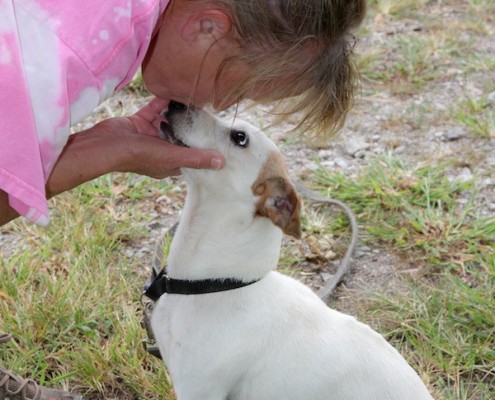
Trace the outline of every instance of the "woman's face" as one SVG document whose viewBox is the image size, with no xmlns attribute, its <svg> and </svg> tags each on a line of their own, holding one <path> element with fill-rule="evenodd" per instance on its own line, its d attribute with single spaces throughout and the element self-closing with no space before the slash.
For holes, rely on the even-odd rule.
<svg viewBox="0 0 495 400">
<path fill-rule="evenodd" d="M 171 43 L 166 53 L 162 50 L 158 55 L 156 46 L 151 56 L 147 58 L 143 64 L 143 79 L 148 91 L 160 98 L 173 100 L 199 108 L 209 104 L 218 110 L 223 110 L 243 99 L 257 100 L 265 97 L 269 94 L 267 89 L 245 93 L 241 98 L 222 101 L 241 81 L 245 79 L 249 71 L 247 67 L 239 64 L 225 67 L 222 71 L 218 84 L 215 83 L 217 72 L 225 58 L 233 55 L 233 51 L 239 51 L 232 46 L 228 52 L 227 46 L 220 48 L 219 44 L 214 44 L 211 48 L 204 51 L 198 51 L 193 48 L 182 47 L 177 43 Z"/>
<path fill-rule="evenodd" d="M 157 97 L 173 100 L 200 108 L 212 102 L 215 91 L 215 80 L 218 69 L 225 58 L 234 54 L 239 51 L 235 40 L 230 38 L 232 27 L 230 19 L 226 14 L 207 3 L 176 0 L 166 10 L 161 20 L 157 24 L 152 41 L 142 65 L 143 79 L 148 90 Z M 221 91 L 228 90 L 242 78 L 245 72 L 240 69 L 236 71 L 230 71 L 222 85 Z"/>
<path fill-rule="evenodd" d="M 172 3 L 163 16 L 163 20 L 159 23 L 142 66 L 143 80 L 148 90 L 159 98 L 172 100 L 199 108 L 209 104 L 218 110 L 224 110 L 244 98 L 256 101 L 269 99 L 274 86 L 283 84 L 283 78 L 259 88 L 255 88 L 244 93 L 241 98 L 222 101 L 249 73 L 249 68 L 238 63 L 226 66 L 222 71 L 218 84 L 215 83 L 217 72 L 226 58 L 239 55 L 240 47 L 233 37 L 231 19 L 223 12 L 214 8 L 208 3 L 184 1 L 179 0 Z"/>
</svg>

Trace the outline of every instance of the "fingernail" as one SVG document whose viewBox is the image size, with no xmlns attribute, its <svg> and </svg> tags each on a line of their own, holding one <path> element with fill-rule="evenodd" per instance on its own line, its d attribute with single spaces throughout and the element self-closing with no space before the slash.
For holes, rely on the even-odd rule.
<svg viewBox="0 0 495 400">
<path fill-rule="evenodd" d="M 210 165 L 212 169 L 217 170 L 218 170 L 222 168 L 222 160 L 217 158 L 213 158 L 211 161 Z"/>
</svg>

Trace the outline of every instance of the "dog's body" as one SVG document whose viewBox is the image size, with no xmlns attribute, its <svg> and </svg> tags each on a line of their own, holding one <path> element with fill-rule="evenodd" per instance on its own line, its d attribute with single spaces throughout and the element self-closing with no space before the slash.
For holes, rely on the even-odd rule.
<svg viewBox="0 0 495 400">
<path fill-rule="evenodd" d="M 256 283 L 238 289 L 202 295 L 164 294 L 157 303 L 152 318 L 152 327 L 162 356 L 171 374 L 178 400 L 424 400 L 432 398 L 416 373 L 393 347 L 369 327 L 348 316 L 328 308 L 310 289 L 293 279 L 273 271 L 277 265 L 283 231 L 296 236 L 300 235 L 299 200 L 288 178 L 283 160 L 275 145 L 255 128 L 242 122 L 236 123 L 233 130 L 205 112 L 172 107 L 167 114 L 174 137 L 192 147 L 215 149 L 226 156 L 226 166 L 222 171 L 183 170 L 188 186 L 188 193 L 181 221 L 172 243 L 167 270 L 171 278 L 193 280 L 224 278 L 232 278 L 247 282 L 258 279 Z"/>
</svg>

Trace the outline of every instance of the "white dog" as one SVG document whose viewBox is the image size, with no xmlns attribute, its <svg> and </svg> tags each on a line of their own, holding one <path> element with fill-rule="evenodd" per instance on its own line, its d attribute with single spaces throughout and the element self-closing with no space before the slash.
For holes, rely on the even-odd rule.
<svg viewBox="0 0 495 400">
<path fill-rule="evenodd" d="M 182 171 L 188 187 L 188 193 L 180 224 L 172 242 L 164 284 L 168 293 L 159 298 L 153 313 L 151 324 L 161 354 L 170 373 L 178 400 L 413 400 L 432 399 L 421 379 L 396 350 L 371 328 L 346 315 L 328 308 L 312 290 L 295 280 L 273 271 L 277 265 L 283 232 L 300 237 L 300 201 L 291 183 L 281 154 L 275 145 L 257 129 L 246 122 L 238 121 L 226 123 L 203 111 L 189 109 L 172 102 L 166 115 L 169 124 L 162 127 L 162 136 L 172 142 L 192 147 L 213 149 L 222 153 L 226 160 L 225 168 L 219 171 L 186 169 Z"/>
</svg>

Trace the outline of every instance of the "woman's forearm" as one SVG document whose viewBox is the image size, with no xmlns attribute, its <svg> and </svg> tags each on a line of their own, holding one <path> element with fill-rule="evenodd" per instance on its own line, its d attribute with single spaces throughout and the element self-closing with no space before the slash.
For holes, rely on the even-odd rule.
<svg viewBox="0 0 495 400">
<path fill-rule="evenodd" d="M 117 169 L 120 158 L 118 151 L 111 151 L 114 146 L 116 149 L 115 137 L 107 132 L 105 132 L 105 126 L 97 125 L 85 131 L 71 136 L 53 170 L 45 186 L 46 196 L 48 199 L 73 188 L 83 183 L 96 178 L 106 173 Z M 19 216 L 17 212 L 10 207 L 7 194 L 0 189 L 0 226 L 5 224 Z"/>
<path fill-rule="evenodd" d="M 101 122 L 89 129 L 75 134 L 70 137 L 51 173 L 45 186 L 47 199 L 110 172 L 132 172 L 160 179 L 170 176 L 179 174 L 181 168 L 200 168 L 219 169 L 223 167 L 224 159 L 219 153 L 213 151 L 188 148 L 173 145 L 161 139 L 155 134 L 156 128 L 147 120 L 143 118 L 138 113 L 131 117 L 112 118 Z M 8 198 L 6 194 L 0 191 L 0 226 L 19 216 L 8 204 Z"/>
<path fill-rule="evenodd" d="M 5 191 L 0 190 L 0 226 L 5 224 L 19 216 L 19 214 L 9 206 L 8 197 L 7 193 L 3 192 Z"/>
<path fill-rule="evenodd" d="M 72 135 L 69 139 L 46 184 L 46 197 L 50 198 L 73 188 L 81 184 L 92 180 L 109 172 L 116 171 L 122 157 L 118 142 L 118 135 L 114 135 L 111 131 L 106 131 L 104 125 L 98 124 L 88 130 Z"/>
</svg>

